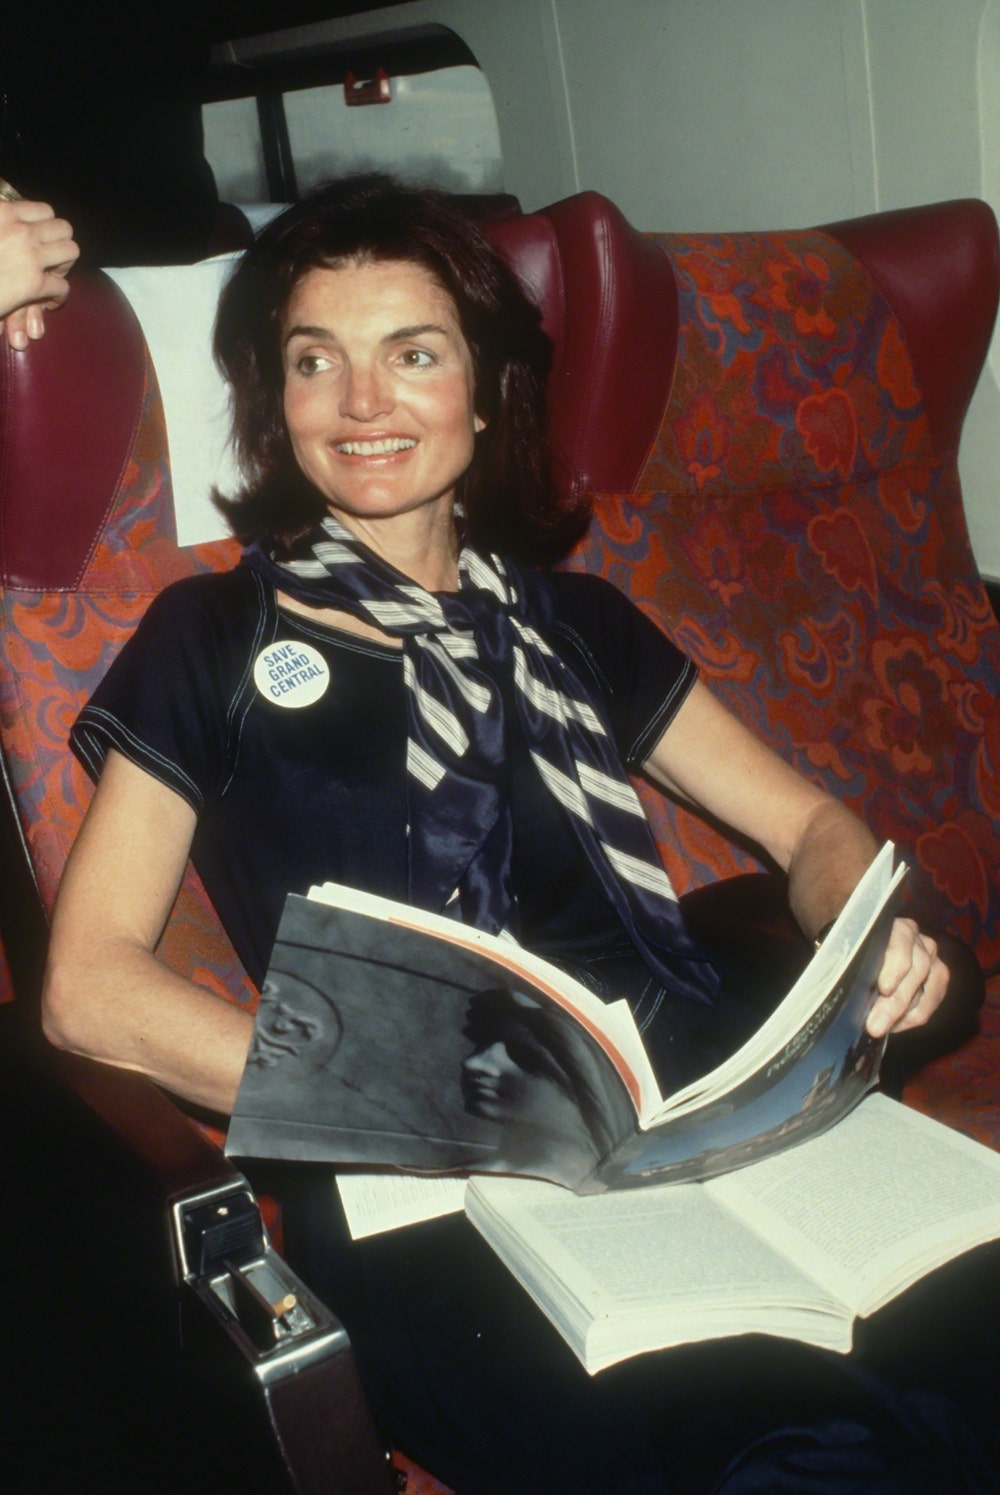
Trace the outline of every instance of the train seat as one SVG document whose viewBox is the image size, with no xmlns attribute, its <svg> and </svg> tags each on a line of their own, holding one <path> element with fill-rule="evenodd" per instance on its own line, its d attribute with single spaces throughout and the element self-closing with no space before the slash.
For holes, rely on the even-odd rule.
<svg viewBox="0 0 1000 1495">
<path fill-rule="evenodd" d="M 539 304 L 554 346 L 549 415 L 558 482 L 565 495 L 593 503 L 592 526 L 566 565 L 598 571 L 625 588 L 690 651 L 728 704 L 808 772 L 869 813 L 879 834 L 896 839 L 913 863 L 920 895 L 939 919 L 954 905 L 953 926 L 994 976 L 1000 968 L 1000 716 L 1000 638 L 968 547 L 956 461 L 962 418 L 987 348 L 1000 282 L 995 221 L 981 203 L 944 204 L 794 234 L 640 235 L 599 195 L 585 192 L 541 212 L 500 218 L 485 225 Z M 33 886 L 46 913 L 91 791 L 65 744 L 71 720 L 157 590 L 177 577 L 234 563 L 233 543 L 216 537 L 209 506 L 203 536 L 187 524 L 179 543 L 167 430 L 154 367 L 129 303 L 106 277 L 81 275 L 42 342 L 0 361 L 0 631 L 0 751 Z M 64 1066 L 66 1078 L 117 1131 L 128 1131 L 148 1094 L 158 1127 L 139 1128 L 138 1148 L 156 1170 L 158 1145 L 174 1148 L 165 1193 L 176 1202 L 181 1155 L 184 1192 L 202 1167 L 214 1186 L 234 1176 L 175 1106 L 143 1080 L 82 1063 Z M 980 1034 L 912 1080 L 909 1098 L 1000 1146 L 996 1083 L 1000 990 L 993 980 Z M 173 966 L 232 999 L 252 1004 L 255 995 L 190 868 L 160 951 Z M 759 867 L 749 853 L 676 807 L 648 799 L 663 857 L 682 889 Z M 294 1488 L 308 1491 L 312 1472 L 288 1474 Z M 208 359 L 208 326 L 191 330 Z M 17 921 L 6 921 L 4 941 L 17 943 Z M 413 1468 L 410 1488 L 435 1488 Z"/>
<path fill-rule="evenodd" d="M 50 913 L 62 866 L 89 799 L 90 788 L 67 755 L 67 729 L 76 711 L 158 590 L 172 578 L 234 562 L 233 543 L 178 547 L 162 403 L 143 334 L 127 300 L 108 277 L 95 273 L 78 277 L 70 311 L 24 359 L 3 350 L 2 572 L 0 608 L 3 654 L 0 713 L 4 772 L 18 841 L 27 853 L 31 882 L 45 916 Z M 144 1079 L 66 1055 L 37 1055 L 35 990 L 21 991 L 7 1009 L 3 1043 L 73 1093 L 111 1138 L 121 1142 L 143 1177 L 141 1197 L 158 1199 L 164 1245 L 149 1268 L 179 1283 L 186 1342 L 204 1347 L 193 1359 L 216 1367 L 222 1382 L 240 1381 L 228 1428 L 211 1430 L 225 1451 L 217 1456 L 243 1489 L 312 1495 L 388 1495 L 397 1486 L 363 1399 L 344 1329 L 288 1272 L 271 1244 L 256 1197 L 210 1137 Z M 232 1000 L 250 1004 L 257 998 L 193 871 L 189 869 L 159 949 L 165 961 Z M 33 921 L 23 919 L 23 896 L 13 909 L 5 902 L 3 936 L 14 970 L 37 975 L 35 952 L 18 949 Z M 291 1295 L 296 1301 L 294 1323 L 267 1308 Z M 96 1205 L 88 1227 L 99 1232 L 103 1221 Z M 200 329 L 206 354 L 210 317 Z M 128 1254 L 127 1239 L 107 1244 Z"/>
<path fill-rule="evenodd" d="M 688 650 L 726 703 L 786 757 L 865 816 L 878 836 L 895 840 L 910 865 L 913 902 L 928 923 L 961 936 L 992 980 L 978 1038 L 910 1081 L 908 1099 L 1000 1147 L 996 1082 L 1000 1010 L 1000 631 L 971 553 L 957 463 L 962 423 L 989 345 L 1000 282 L 996 220 L 985 203 L 969 200 L 930 205 L 800 232 L 650 236 L 670 264 L 678 298 L 676 345 L 669 351 L 670 393 L 636 482 L 595 493 L 591 527 L 572 564 L 618 581 Z M 680 889 L 758 867 L 755 858 L 680 807 L 647 793 L 646 801 L 666 864 Z M 896 1042 L 907 1063 L 921 1057 L 921 1041 Z"/>
</svg>

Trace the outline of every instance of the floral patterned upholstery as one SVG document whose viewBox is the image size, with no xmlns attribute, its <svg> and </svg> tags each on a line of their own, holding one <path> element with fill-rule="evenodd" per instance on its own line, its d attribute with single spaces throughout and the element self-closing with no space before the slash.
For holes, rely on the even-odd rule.
<svg viewBox="0 0 1000 1495">
<path fill-rule="evenodd" d="M 33 590 L 8 584 L 0 594 L 0 620 L 7 654 L 0 675 L 0 738 L 43 904 L 50 914 L 64 862 L 90 798 L 91 786 L 79 764 L 67 754 L 68 731 L 75 717 L 157 591 L 169 581 L 198 570 L 224 568 L 236 561 L 236 548 L 226 543 L 179 550 L 175 541 L 167 446 L 156 379 L 147 359 L 144 399 L 120 480 L 81 575 L 72 588 Z M 235 1000 L 253 1002 L 255 993 L 218 924 L 197 875 L 190 869 L 160 948 L 169 965 Z"/>
<path fill-rule="evenodd" d="M 695 659 L 719 696 L 799 769 L 863 813 L 879 836 L 895 840 L 911 865 L 914 901 L 975 948 L 985 971 L 1000 970 L 1000 632 L 971 555 L 954 450 L 937 450 L 904 338 L 888 303 L 857 259 L 827 233 L 812 232 L 726 236 L 655 236 L 672 263 L 679 292 L 679 335 L 674 383 L 659 433 L 635 493 L 597 495 L 591 529 L 570 564 L 605 575 L 629 592 Z M 1000 1146 L 1000 1111 L 994 1098 L 1000 1011 L 994 990 L 976 1043 L 931 1068 L 912 1088 L 913 1100 Z M 679 889 L 759 866 L 753 855 L 678 806 L 644 793 L 664 858 Z"/>
<path fill-rule="evenodd" d="M 803 771 L 864 811 L 878 833 L 897 840 L 914 868 L 914 895 L 975 947 L 985 967 L 1000 973 L 1000 637 L 970 553 L 953 448 L 935 438 L 911 352 L 889 302 L 859 260 L 831 233 L 811 232 L 725 236 L 647 236 L 667 256 L 678 290 L 678 343 L 663 350 L 675 374 L 658 433 L 634 492 L 595 494 L 592 529 L 568 564 L 605 575 L 635 598 L 691 654 L 725 701 Z M 169 465 L 155 378 L 147 364 L 142 410 L 96 543 L 72 585 L 33 587 L 9 581 L 0 596 L 0 621 L 9 649 L 0 669 L 0 738 L 47 911 L 91 790 L 85 776 L 65 751 L 69 724 L 156 591 L 174 577 L 233 564 L 234 548 L 224 544 L 178 549 L 174 540 Z M 994 982 L 979 1038 L 923 1072 L 907 1093 L 912 1102 L 1000 1147 L 995 1055 L 1000 1038 L 1000 982 Z M 172 966 L 236 1000 L 252 1002 L 255 995 L 190 870 L 161 949 Z M 758 866 L 750 851 L 650 792 L 646 802 L 668 869 L 680 890 Z M 445 1488 L 400 1457 L 413 1491 L 439 1495 Z"/>
<path fill-rule="evenodd" d="M 575 563 L 619 580 L 692 653 L 725 700 L 805 772 L 866 813 L 878 835 L 895 838 L 911 862 L 917 900 L 940 917 L 955 909 L 955 927 L 992 971 L 1000 964 L 1000 631 L 971 557 L 953 453 L 936 454 L 905 345 L 888 305 L 853 257 L 826 235 L 807 233 L 708 239 L 661 238 L 675 268 L 681 305 L 676 378 L 663 425 L 635 494 L 598 496 L 593 527 Z M 757 865 L 716 833 L 693 828 L 692 817 L 663 806 L 654 811 L 670 869 L 683 884 Z"/>
</svg>

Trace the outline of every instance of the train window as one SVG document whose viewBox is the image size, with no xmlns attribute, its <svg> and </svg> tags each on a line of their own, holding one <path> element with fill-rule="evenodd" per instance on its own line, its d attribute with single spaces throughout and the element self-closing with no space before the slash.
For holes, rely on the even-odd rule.
<svg viewBox="0 0 1000 1495">
<path fill-rule="evenodd" d="M 385 77 L 391 96 L 388 107 L 347 104 L 349 88 L 324 87 L 301 90 L 284 95 L 290 146 L 301 191 L 345 172 L 377 166 L 392 168 L 401 176 L 464 192 L 485 193 L 503 190 L 499 140 L 492 98 L 480 69 L 466 64 L 411 76 Z"/>
<path fill-rule="evenodd" d="M 225 201 L 252 204 L 268 201 L 268 185 L 258 119 L 257 103 L 254 97 L 220 100 L 202 107 L 205 155 L 212 167 L 220 197 Z"/>
<path fill-rule="evenodd" d="M 440 28 L 441 34 L 352 52 L 336 49 L 319 56 L 283 60 L 279 52 L 254 51 L 252 63 L 224 61 L 213 72 L 213 95 L 203 106 L 205 148 L 222 200 L 244 205 L 290 201 L 324 180 L 356 170 L 385 169 L 405 179 L 472 194 L 502 193 L 503 177 L 498 127 L 489 85 L 471 54 L 455 35 Z"/>
</svg>

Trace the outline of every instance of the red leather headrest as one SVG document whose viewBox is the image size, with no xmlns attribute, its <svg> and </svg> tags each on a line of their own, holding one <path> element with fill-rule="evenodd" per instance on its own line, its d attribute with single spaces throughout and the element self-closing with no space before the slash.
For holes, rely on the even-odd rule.
<svg viewBox="0 0 1000 1495">
<path fill-rule="evenodd" d="M 0 338 L 0 577 L 5 585 L 32 590 L 69 589 L 77 583 L 119 484 L 142 405 L 145 381 L 143 337 L 130 306 L 112 282 L 98 272 L 74 273 L 70 298 L 60 310 L 47 315 L 45 337 L 17 354 Z"/>
<path fill-rule="evenodd" d="M 864 264 L 894 311 L 906 338 L 936 443 L 943 452 L 957 449 L 963 421 L 987 353 L 997 308 L 1000 279 L 1000 246 L 996 218 L 986 203 L 975 199 L 964 199 L 887 212 L 830 225 L 825 228 Z"/>
<path fill-rule="evenodd" d="M 549 389 L 549 420 L 556 481 L 561 491 L 574 496 L 587 491 L 629 491 L 635 485 L 660 426 L 673 376 L 677 333 L 677 292 L 670 265 L 657 245 L 633 228 L 607 198 L 587 191 L 538 212 L 482 225 L 542 311 L 543 326 L 556 345 Z"/>
</svg>

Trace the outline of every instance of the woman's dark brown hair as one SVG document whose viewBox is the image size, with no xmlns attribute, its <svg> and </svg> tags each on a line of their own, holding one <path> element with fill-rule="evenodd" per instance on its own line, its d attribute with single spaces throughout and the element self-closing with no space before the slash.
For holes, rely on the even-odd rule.
<svg viewBox="0 0 1000 1495">
<path fill-rule="evenodd" d="M 584 514 L 559 503 L 550 482 L 545 420 L 545 391 L 551 351 L 537 312 L 500 256 L 455 200 L 438 191 L 408 187 L 380 174 L 348 178 L 312 193 L 269 224 L 241 260 L 221 297 L 215 333 L 215 357 L 233 391 L 234 447 L 246 486 L 232 499 L 216 497 L 238 537 L 245 542 L 269 538 L 284 551 L 326 515 L 326 501 L 299 471 L 283 418 L 282 324 L 292 293 L 302 277 L 311 270 L 364 262 L 401 261 L 423 266 L 452 297 L 473 361 L 476 412 L 487 424 L 477 437 L 473 462 L 457 488 L 473 542 L 529 560 L 550 560 L 564 552 L 583 527 Z"/>
</svg>

